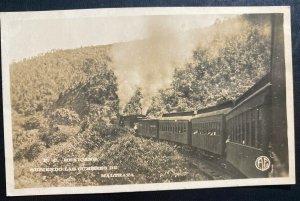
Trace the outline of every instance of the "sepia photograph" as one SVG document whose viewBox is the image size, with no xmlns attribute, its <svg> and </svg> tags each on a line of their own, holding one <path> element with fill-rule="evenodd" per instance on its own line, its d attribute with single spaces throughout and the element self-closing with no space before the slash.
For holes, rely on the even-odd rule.
<svg viewBox="0 0 300 201">
<path fill-rule="evenodd" d="M 7 196 L 32 195 L 98 193 L 245 186 L 295 184 L 294 115 L 290 19 L 290 7 L 230 7 L 202 8 L 198 7 L 166 8 L 130 8 L 1 13 L 1 47 L 6 175 Z"/>
</svg>

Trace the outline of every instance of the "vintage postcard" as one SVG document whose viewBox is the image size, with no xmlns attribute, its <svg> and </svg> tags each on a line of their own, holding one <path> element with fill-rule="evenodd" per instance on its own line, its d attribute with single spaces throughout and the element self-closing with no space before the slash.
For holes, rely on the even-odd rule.
<svg viewBox="0 0 300 201">
<path fill-rule="evenodd" d="M 1 13 L 1 47 L 5 152 L 7 196 L 58 194 L 75 194 L 164 190 L 263 185 L 295 184 L 294 121 L 290 13 L 290 7 L 217 7 L 211 8 L 185 7 L 179 8 L 130 8 Z"/>
</svg>

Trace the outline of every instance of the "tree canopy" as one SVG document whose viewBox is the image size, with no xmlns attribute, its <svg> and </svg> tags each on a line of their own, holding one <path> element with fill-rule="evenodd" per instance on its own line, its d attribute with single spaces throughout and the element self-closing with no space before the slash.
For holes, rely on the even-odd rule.
<svg viewBox="0 0 300 201">
<path fill-rule="evenodd" d="M 131 115 L 142 114 L 142 104 L 141 102 L 143 97 L 140 86 L 138 87 L 131 98 L 130 98 L 129 102 L 125 105 L 123 112 L 124 115 Z"/>
</svg>

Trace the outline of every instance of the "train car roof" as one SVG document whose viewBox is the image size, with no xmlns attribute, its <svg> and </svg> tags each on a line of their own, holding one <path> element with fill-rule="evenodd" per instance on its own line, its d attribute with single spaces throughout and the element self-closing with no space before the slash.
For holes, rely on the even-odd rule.
<svg viewBox="0 0 300 201">
<path fill-rule="evenodd" d="M 130 117 L 139 118 L 145 118 L 146 116 L 147 115 L 138 114 L 136 115 L 120 115 L 120 117 L 127 118 L 132 118 Z"/>
<path fill-rule="evenodd" d="M 173 116 L 171 117 L 162 117 L 158 119 L 161 120 L 172 120 L 170 121 L 174 120 L 172 121 L 176 120 L 180 121 L 181 120 L 185 121 L 189 121 L 194 117 L 192 116 Z"/>
<path fill-rule="evenodd" d="M 202 118 L 211 116 L 220 115 L 226 114 L 232 110 L 232 107 L 228 107 L 226 108 L 225 108 L 209 112 L 198 114 L 196 115 L 191 119 Z"/>
<path fill-rule="evenodd" d="M 185 116 L 190 116 L 194 115 L 194 111 L 189 111 L 185 112 L 180 112 L 166 113 L 161 116 L 163 117 L 170 117 Z"/>
<path fill-rule="evenodd" d="M 155 118 L 150 118 L 152 119 L 146 118 L 142 118 L 144 119 L 138 119 L 141 121 L 157 121 L 159 119 Z"/>
<path fill-rule="evenodd" d="M 235 106 L 240 104 L 240 103 L 244 101 L 250 97 L 254 95 L 261 89 L 266 87 L 267 86 L 271 86 L 271 73 L 269 73 L 267 74 L 257 82 L 249 89 L 238 98 L 237 98 L 235 102 Z"/>
<path fill-rule="evenodd" d="M 213 106 L 197 110 L 197 114 L 201 114 L 206 113 L 213 112 L 217 110 L 221 110 L 226 108 L 230 108 L 234 106 L 234 102 L 232 101 L 226 101 L 226 102 Z"/>
</svg>

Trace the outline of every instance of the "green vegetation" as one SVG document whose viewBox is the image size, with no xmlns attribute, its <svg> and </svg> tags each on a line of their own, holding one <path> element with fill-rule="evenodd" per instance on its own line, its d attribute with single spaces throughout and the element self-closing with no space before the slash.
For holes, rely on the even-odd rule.
<svg viewBox="0 0 300 201">
<path fill-rule="evenodd" d="M 133 115 L 142 114 L 142 105 L 141 101 L 143 97 L 142 94 L 141 89 L 142 88 L 138 87 L 135 92 L 134 94 L 129 101 L 125 106 L 124 111 L 123 109 L 123 114 L 126 115 Z"/>
<path fill-rule="evenodd" d="M 217 104 L 230 100 L 234 100 L 252 86 L 270 70 L 271 42 L 271 25 L 268 17 L 259 17 L 254 19 L 246 15 L 239 18 L 235 18 L 222 23 L 218 23 L 210 30 L 212 31 L 208 37 L 207 42 L 203 42 L 194 50 L 192 60 L 182 67 L 175 69 L 172 82 L 170 88 L 160 90 L 158 95 L 152 99 L 151 105 L 147 112 L 148 116 L 159 116 L 165 112 L 171 112 L 190 111 Z M 237 23 L 240 31 L 236 33 L 228 33 L 228 27 L 235 26 Z"/>
<path fill-rule="evenodd" d="M 15 169 L 15 180 L 16 188 L 50 186 L 72 186 L 114 184 L 143 183 L 199 180 L 203 179 L 197 172 L 172 145 L 164 142 L 159 142 L 134 136 L 134 132 L 125 128 L 120 128 L 116 123 L 120 113 L 117 78 L 114 72 L 109 55 L 111 46 L 98 46 L 67 50 L 57 50 L 25 60 L 11 64 L 11 87 L 13 130 L 13 138 Z M 255 20 L 244 16 L 240 18 L 235 18 L 222 23 L 218 22 L 210 29 L 211 33 L 206 43 L 202 43 L 194 50 L 192 59 L 183 66 L 175 70 L 170 88 L 160 90 L 157 96 L 152 97 L 152 102 L 147 112 L 148 116 L 159 116 L 164 112 L 192 110 L 211 105 L 235 98 L 244 92 L 269 71 L 270 63 L 270 24 L 266 21 Z M 44 168 L 48 167 L 77 168 L 84 166 L 117 166 L 117 170 L 89 171 L 71 171 L 31 173 L 30 168 Z M 142 114 L 142 89 L 138 88 L 124 108 L 124 114 Z M 96 161 L 65 162 L 65 158 L 96 158 Z M 100 175 L 106 173 L 121 173 L 130 175 L 125 177 L 105 178 Z M 237 24 L 242 31 L 238 33 L 233 33 L 225 29 L 229 24 Z"/>
</svg>

